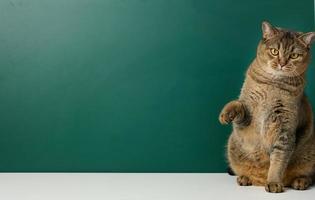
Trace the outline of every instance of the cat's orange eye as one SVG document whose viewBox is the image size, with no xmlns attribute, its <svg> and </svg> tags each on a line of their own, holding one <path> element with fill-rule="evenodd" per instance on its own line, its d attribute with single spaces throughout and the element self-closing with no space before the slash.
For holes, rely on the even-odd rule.
<svg viewBox="0 0 315 200">
<path fill-rule="evenodd" d="M 292 53 L 290 56 L 291 59 L 297 59 L 299 56 L 300 55 L 296 53 Z"/>
<path fill-rule="evenodd" d="M 279 51 L 277 49 L 273 48 L 271 48 L 270 51 L 273 56 L 277 56 L 279 53 Z"/>
</svg>

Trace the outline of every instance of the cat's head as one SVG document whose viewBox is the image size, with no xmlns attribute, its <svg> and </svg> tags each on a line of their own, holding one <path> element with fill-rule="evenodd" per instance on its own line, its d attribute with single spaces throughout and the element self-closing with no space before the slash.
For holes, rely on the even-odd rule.
<svg viewBox="0 0 315 200">
<path fill-rule="evenodd" d="M 310 49 L 311 44 L 315 38 L 315 32 L 306 33 L 289 31 L 281 28 L 272 26 L 269 22 L 262 22 L 262 32 L 263 34 L 262 39 L 258 46 L 257 51 L 257 59 L 261 64 L 260 66 L 264 68 L 263 70 L 275 76 L 294 76 L 303 74 L 306 70 L 309 63 L 311 54 Z"/>
</svg>

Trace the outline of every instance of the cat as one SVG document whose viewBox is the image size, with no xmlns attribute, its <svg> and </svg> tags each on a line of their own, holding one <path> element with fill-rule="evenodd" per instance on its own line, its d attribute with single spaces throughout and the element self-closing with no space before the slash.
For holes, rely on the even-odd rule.
<svg viewBox="0 0 315 200">
<path fill-rule="evenodd" d="M 219 121 L 223 124 L 233 123 L 233 130 L 228 140 L 227 155 L 229 166 L 237 176 L 237 183 L 242 186 L 254 185 L 265 186 L 265 191 L 273 193 L 279 193 L 284 191 L 284 187 L 291 187 L 297 190 L 304 190 L 311 186 L 315 172 L 315 136 L 314 132 L 312 108 L 304 92 L 306 71 L 311 58 L 310 46 L 315 38 L 315 32 L 304 33 L 291 31 L 271 25 L 269 22 L 263 21 L 262 26 L 262 38 L 258 45 L 256 57 L 248 68 L 239 98 L 226 104 L 219 115 Z"/>
</svg>

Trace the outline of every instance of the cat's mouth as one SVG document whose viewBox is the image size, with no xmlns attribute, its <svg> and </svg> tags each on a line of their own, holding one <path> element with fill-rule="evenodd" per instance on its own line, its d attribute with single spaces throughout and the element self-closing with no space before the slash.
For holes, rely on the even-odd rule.
<svg viewBox="0 0 315 200">
<path fill-rule="evenodd" d="M 290 65 L 292 64 L 282 65 L 274 63 L 276 64 L 272 65 L 271 64 L 271 68 L 272 72 L 270 72 L 276 76 L 283 77 L 289 77 L 298 76 L 300 75 L 296 70 L 295 66 Z"/>
<path fill-rule="evenodd" d="M 277 64 L 276 63 L 272 65 L 272 67 L 275 71 L 280 72 L 291 72 L 295 70 L 294 67 L 290 66 L 292 65 L 285 64 L 287 65 L 283 65 Z"/>
<path fill-rule="evenodd" d="M 277 69 L 281 71 L 284 71 L 287 72 L 285 71 L 289 72 L 293 70 L 292 67 L 291 67 L 287 65 L 282 65 L 278 64 L 277 67 Z"/>
</svg>

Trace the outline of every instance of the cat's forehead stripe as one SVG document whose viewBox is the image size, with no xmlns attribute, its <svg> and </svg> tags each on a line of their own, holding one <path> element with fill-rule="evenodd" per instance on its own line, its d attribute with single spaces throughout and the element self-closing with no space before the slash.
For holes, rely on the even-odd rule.
<svg viewBox="0 0 315 200">
<path fill-rule="evenodd" d="M 294 41 L 294 40 L 290 32 L 285 32 L 283 36 L 280 40 L 280 43 L 281 41 L 283 51 L 286 53 L 289 47 Z"/>
<path fill-rule="evenodd" d="M 295 50 L 299 50 L 301 48 L 297 47 L 300 46 L 297 40 L 296 39 L 296 33 L 287 31 L 283 32 L 282 32 L 281 36 L 270 41 L 269 42 L 269 47 L 276 48 L 282 51 L 286 54 L 294 52 Z"/>
</svg>

